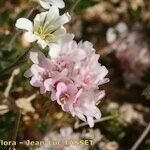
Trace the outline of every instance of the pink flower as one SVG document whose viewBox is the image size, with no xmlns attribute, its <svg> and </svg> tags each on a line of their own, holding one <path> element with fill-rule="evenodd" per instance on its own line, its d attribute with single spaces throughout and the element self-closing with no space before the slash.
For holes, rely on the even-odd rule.
<svg viewBox="0 0 150 150">
<path fill-rule="evenodd" d="M 55 74 L 54 70 L 55 68 L 51 61 L 49 61 L 51 60 L 47 58 L 40 52 L 32 52 L 34 51 L 30 52 L 30 58 L 34 64 L 32 65 L 30 69 L 26 71 L 24 75 L 27 77 L 32 77 L 30 82 L 32 86 L 37 87 L 41 88 L 40 89 L 41 94 L 45 93 L 46 91 L 45 86 L 44 88 L 44 83 L 45 79 L 52 78 Z"/>
<path fill-rule="evenodd" d="M 49 54 L 51 58 L 47 58 L 41 53 L 32 52 L 30 57 L 34 64 L 31 67 L 26 73 L 26 77 L 32 77 L 30 83 L 36 87 L 40 87 L 41 93 L 47 92 L 51 92 L 51 100 L 56 101 L 62 107 L 63 111 L 70 112 L 73 116 L 77 116 L 82 120 L 88 123 L 90 127 L 94 127 L 94 118 L 99 119 L 101 115 L 100 111 L 96 105 L 97 101 L 104 97 L 105 93 L 104 91 L 101 91 L 99 86 L 109 81 L 109 79 L 104 77 L 107 75 L 108 71 L 105 66 L 101 66 L 98 61 L 99 59 L 99 55 L 95 54 L 95 50 L 90 42 L 82 42 L 78 43 L 73 40 L 73 36 L 68 34 L 59 41 L 59 44 L 51 44 Z"/>
<path fill-rule="evenodd" d="M 76 95 L 77 95 L 78 90 L 76 86 L 72 83 L 64 84 L 66 83 L 60 82 L 57 84 L 56 90 L 57 88 L 56 96 L 58 104 L 61 105 L 62 109 L 65 111 L 70 111 L 73 109 L 71 108 L 73 105 L 73 103 L 75 103 L 77 99 Z"/>
<path fill-rule="evenodd" d="M 108 82 L 109 80 L 109 79 L 104 77 L 107 75 L 108 71 L 105 66 L 102 66 L 98 63 L 99 55 L 98 55 L 94 53 L 93 53 L 91 54 L 90 54 L 82 64 L 82 67 L 80 67 L 78 75 L 77 75 L 75 80 L 76 84 L 85 88 L 89 89 L 93 88 L 96 89 L 100 88 L 98 86 Z"/>
<path fill-rule="evenodd" d="M 101 115 L 101 113 L 97 106 L 96 107 L 96 102 L 105 96 L 105 92 L 103 91 L 95 90 L 93 91 L 83 91 L 82 93 L 78 98 L 78 99 L 74 105 L 74 116 L 76 116 L 80 118 L 82 120 L 88 123 L 90 127 L 93 127 L 94 125 L 94 118 L 93 120 L 94 116 L 96 119 L 100 119 Z"/>
</svg>

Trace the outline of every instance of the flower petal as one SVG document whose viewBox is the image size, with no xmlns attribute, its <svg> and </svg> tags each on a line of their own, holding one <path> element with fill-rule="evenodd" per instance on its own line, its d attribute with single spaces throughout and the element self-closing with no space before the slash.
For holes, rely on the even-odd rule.
<svg viewBox="0 0 150 150">
<path fill-rule="evenodd" d="M 25 77 L 27 78 L 32 77 L 33 74 L 32 73 L 30 69 L 28 69 L 24 74 Z"/>
<path fill-rule="evenodd" d="M 50 3 L 53 5 L 58 7 L 59 8 L 64 8 L 65 6 L 65 4 L 63 0 L 50 0 Z"/>
<path fill-rule="evenodd" d="M 50 3 L 47 1 L 39 0 L 39 2 L 44 9 L 49 9 L 50 7 Z"/>
<path fill-rule="evenodd" d="M 88 115 L 87 119 L 88 125 L 89 123 L 90 128 L 94 127 L 94 122 L 93 117 L 89 117 Z"/>
<path fill-rule="evenodd" d="M 29 31 L 33 31 L 33 26 L 32 22 L 28 19 L 24 18 L 19 18 L 16 22 L 15 26 L 20 29 L 26 30 Z"/>
<path fill-rule="evenodd" d="M 53 26 L 53 22 L 59 17 L 59 9 L 57 7 L 53 6 L 51 8 L 50 6 L 49 12 L 48 10 L 46 22 L 50 22 Z"/>
<path fill-rule="evenodd" d="M 59 28 L 53 33 L 54 37 L 51 41 L 51 43 L 56 43 L 57 42 L 61 44 L 62 42 L 59 40 L 63 38 L 62 37 L 66 34 L 66 29 L 64 27 L 60 27 L 62 28 Z"/>
<path fill-rule="evenodd" d="M 52 79 L 50 77 L 48 80 L 47 78 L 44 82 L 44 86 L 46 90 L 47 91 L 51 91 L 52 89 Z"/>
<path fill-rule="evenodd" d="M 30 51 L 29 56 L 29 57 L 34 64 L 39 64 L 40 61 L 45 58 L 45 56 L 42 52 L 38 51 Z"/>
<path fill-rule="evenodd" d="M 39 2 L 44 9 L 48 9 L 52 6 L 55 6 L 59 8 L 64 8 L 65 4 L 63 1 L 64 0 L 39 0 Z"/>
<path fill-rule="evenodd" d="M 47 44 L 44 40 L 40 39 L 38 39 L 37 44 L 38 42 L 39 46 L 41 46 L 42 49 L 46 49 L 44 48 L 48 45 Z"/>
<path fill-rule="evenodd" d="M 71 20 L 71 15 L 70 17 L 69 13 L 66 13 L 64 14 L 57 19 L 54 24 L 55 28 L 59 28 L 58 27 L 63 25 L 64 24 L 65 24 Z"/>
<path fill-rule="evenodd" d="M 25 40 L 29 42 L 33 42 L 37 40 L 36 36 L 31 32 L 25 32 L 23 36 L 24 36 Z"/>
<path fill-rule="evenodd" d="M 52 43 L 49 47 L 49 55 L 51 58 L 55 58 L 58 57 L 60 50 L 61 50 L 59 45 L 53 44 Z"/>
</svg>

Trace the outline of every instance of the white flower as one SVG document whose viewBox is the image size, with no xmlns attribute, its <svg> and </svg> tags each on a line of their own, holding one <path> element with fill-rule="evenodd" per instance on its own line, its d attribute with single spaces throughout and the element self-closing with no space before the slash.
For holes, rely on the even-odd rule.
<svg viewBox="0 0 150 150">
<path fill-rule="evenodd" d="M 127 23 L 121 22 L 119 23 L 118 23 L 116 27 L 117 31 L 121 34 L 126 33 L 128 32 L 128 28 L 126 24 Z"/>
<path fill-rule="evenodd" d="M 38 0 L 41 5 L 44 9 L 48 9 L 52 6 L 55 6 L 59 8 L 64 8 L 65 6 L 65 2 L 64 4 L 63 0 Z"/>
<path fill-rule="evenodd" d="M 21 98 L 17 99 L 15 103 L 17 104 L 15 105 L 21 109 L 23 114 L 27 114 L 25 113 L 30 112 L 34 113 L 35 111 L 34 107 L 32 106 L 31 101 L 36 98 L 37 95 L 35 94 L 31 95 L 30 97 L 26 98 Z"/>
<path fill-rule="evenodd" d="M 107 31 L 106 36 L 107 42 L 110 43 L 114 42 L 116 40 L 117 36 L 115 32 L 114 28 L 109 28 Z"/>
<path fill-rule="evenodd" d="M 16 27 L 27 31 L 24 36 L 25 38 L 28 42 L 32 42 L 37 41 L 37 42 L 43 49 L 47 46 L 48 46 L 52 43 L 56 43 L 66 32 L 65 28 L 62 26 L 66 23 L 69 22 L 70 18 L 69 14 L 67 13 L 66 13 L 61 16 L 59 15 L 59 11 L 57 7 L 53 6 L 51 7 L 50 7 L 49 11 L 43 12 L 35 16 L 33 23 L 28 19 L 24 18 L 19 18 L 16 23 Z"/>
<path fill-rule="evenodd" d="M 128 32 L 128 28 L 126 24 L 123 22 L 118 23 L 115 27 L 113 27 L 109 28 L 106 33 L 106 39 L 108 43 L 113 43 L 118 37 L 119 36 L 127 33 Z"/>
</svg>

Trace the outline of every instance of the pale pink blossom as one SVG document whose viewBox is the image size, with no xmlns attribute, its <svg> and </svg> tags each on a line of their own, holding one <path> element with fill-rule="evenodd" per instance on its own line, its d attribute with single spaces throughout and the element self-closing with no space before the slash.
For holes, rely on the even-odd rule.
<svg viewBox="0 0 150 150">
<path fill-rule="evenodd" d="M 95 90 L 93 91 L 83 91 L 81 95 L 79 96 L 77 101 L 76 102 L 75 104 L 74 102 L 74 112 L 73 116 L 77 116 L 78 117 L 82 120 L 87 122 L 91 128 L 92 127 L 94 126 L 94 118 L 99 119 L 100 119 L 101 115 L 101 113 L 97 106 L 96 107 L 96 102 L 105 96 L 105 92 L 103 91 Z"/>
<path fill-rule="evenodd" d="M 44 85 L 44 81 L 49 78 L 53 78 L 51 77 L 55 75 L 54 68 L 54 66 L 50 60 L 51 59 L 46 58 L 41 52 L 31 52 L 30 54 L 30 58 L 34 64 L 30 67 L 31 68 L 27 70 L 24 75 L 27 77 L 32 77 L 30 83 L 31 85 L 35 87 L 39 87 L 42 94 L 46 92 L 45 86 Z"/>
<path fill-rule="evenodd" d="M 37 52 L 31 52 L 30 57 L 34 64 L 31 67 L 26 73 L 26 76 L 32 77 L 30 82 L 34 87 L 39 87 L 42 93 L 46 92 L 51 92 L 51 100 L 56 101 L 62 107 L 63 111 L 70 112 L 73 116 L 77 116 L 82 120 L 88 123 L 90 127 L 94 127 L 94 118 L 98 119 L 101 117 L 101 113 L 96 104 L 98 101 L 104 97 L 105 93 L 99 86 L 109 81 L 109 79 L 104 77 L 107 75 L 108 71 L 105 67 L 100 65 L 98 61 L 99 59 L 99 55 L 95 54 L 95 50 L 90 42 L 80 42 L 79 44 L 73 40 L 73 35 L 67 35 L 57 44 L 52 44 L 49 51 L 50 57 L 45 57 L 41 52 L 35 53 Z"/>
</svg>

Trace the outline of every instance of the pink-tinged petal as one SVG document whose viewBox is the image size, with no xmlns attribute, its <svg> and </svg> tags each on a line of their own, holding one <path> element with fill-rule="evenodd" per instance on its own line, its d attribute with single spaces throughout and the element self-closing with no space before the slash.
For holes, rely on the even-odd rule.
<svg viewBox="0 0 150 150">
<path fill-rule="evenodd" d="M 94 117 L 97 119 L 100 119 L 101 117 L 101 112 L 97 107 L 96 110 L 97 108 L 97 112 Z"/>
<path fill-rule="evenodd" d="M 95 98 L 97 101 L 96 102 L 101 99 L 105 96 L 105 91 L 103 90 L 101 91 L 99 91 L 95 92 Z"/>
<path fill-rule="evenodd" d="M 83 89 L 80 89 L 76 95 L 75 99 L 79 99 L 77 98 L 80 97 L 81 93 L 82 95 Z"/>
<path fill-rule="evenodd" d="M 32 77 L 33 74 L 32 73 L 30 69 L 28 69 L 24 74 L 25 77 L 27 78 Z"/>
<path fill-rule="evenodd" d="M 20 29 L 27 30 L 27 31 L 31 31 L 32 33 L 33 29 L 33 24 L 32 23 L 29 19 L 23 18 L 19 18 L 16 22 L 15 26 Z"/>
<path fill-rule="evenodd" d="M 43 94 L 47 91 L 46 90 L 44 86 L 40 86 L 40 93 Z"/>
<path fill-rule="evenodd" d="M 77 116 L 82 120 L 86 122 L 86 119 L 82 112 L 81 113 L 78 107 L 76 109 L 75 107 L 75 112 L 76 116 Z"/>
<path fill-rule="evenodd" d="M 101 68 L 99 70 L 100 73 L 99 74 L 97 77 L 97 79 L 95 80 L 95 84 L 96 83 L 104 79 L 104 78 L 108 73 L 108 71 L 105 66 L 101 66 Z"/>
<path fill-rule="evenodd" d="M 35 87 L 39 87 L 43 86 L 43 83 L 35 78 L 36 77 L 32 77 L 31 81 L 30 82 L 31 85 Z"/>
<path fill-rule="evenodd" d="M 90 106 L 92 105 L 88 105 L 85 107 L 80 108 L 79 112 L 80 110 L 80 113 L 82 113 L 86 116 L 95 116 L 96 112 L 95 113 L 94 107 Z"/>
<path fill-rule="evenodd" d="M 44 58 L 45 60 L 45 55 L 40 51 L 30 51 L 29 56 L 29 57 L 33 63 L 38 64 L 40 63 L 38 62 L 41 62 Z"/>
<path fill-rule="evenodd" d="M 44 74 L 42 73 L 46 70 L 45 69 L 40 67 L 36 64 L 34 64 L 31 66 L 31 70 L 32 74 L 36 75 L 40 74 Z"/>
<path fill-rule="evenodd" d="M 53 83 L 51 78 L 47 79 L 44 81 L 44 86 L 46 90 L 47 91 L 51 91 L 52 89 Z"/>
<path fill-rule="evenodd" d="M 90 50 L 91 51 L 95 51 L 94 47 L 93 49 L 93 44 L 91 42 L 87 41 L 83 42 L 83 48 L 86 49 Z"/>
<path fill-rule="evenodd" d="M 89 117 L 88 115 L 87 119 L 88 125 L 89 123 L 90 128 L 94 127 L 94 122 L 93 117 Z"/>
<path fill-rule="evenodd" d="M 53 101 L 57 100 L 56 95 L 56 93 L 53 89 L 51 92 L 51 100 Z"/>
<path fill-rule="evenodd" d="M 69 84 L 67 85 L 68 91 L 70 94 L 71 95 L 75 95 L 78 91 L 77 87 L 73 84 Z"/>
<path fill-rule="evenodd" d="M 40 61 L 40 67 L 44 68 L 45 69 L 49 72 L 52 72 L 54 66 L 51 61 L 50 59 L 46 58 Z"/>
<path fill-rule="evenodd" d="M 62 82 L 61 82 L 57 84 L 57 87 L 56 98 L 59 100 L 61 94 L 67 91 L 67 86 Z"/>
<path fill-rule="evenodd" d="M 61 73 L 61 76 L 67 76 L 68 74 L 68 69 L 64 69 Z"/>
</svg>

